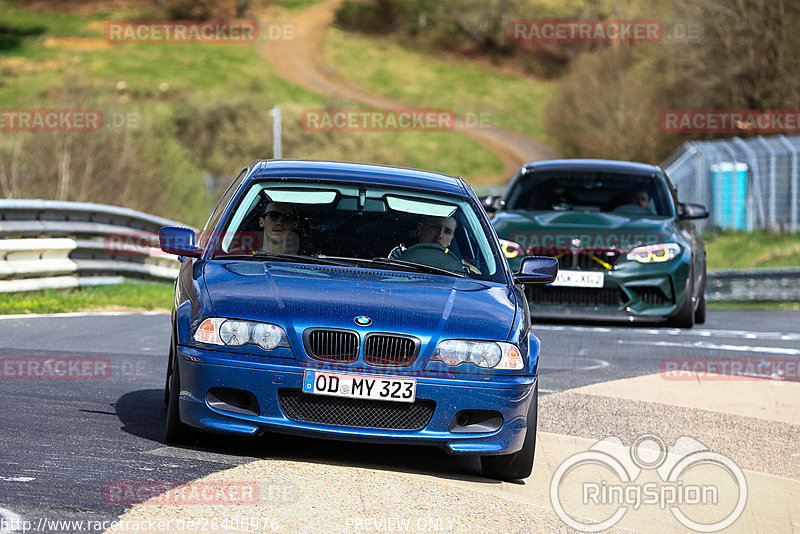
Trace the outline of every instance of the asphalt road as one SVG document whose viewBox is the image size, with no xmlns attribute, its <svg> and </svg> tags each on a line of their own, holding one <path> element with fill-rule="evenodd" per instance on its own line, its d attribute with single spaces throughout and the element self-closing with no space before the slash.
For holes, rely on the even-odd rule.
<svg viewBox="0 0 800 534">
<path fill-rule="evenodd" d="M 474 478 L 478 473 L 477 460 L 460 457 L 448 457 L 436 449 L 353 444 L 301 438 L 271 436 L 253 440 L 212 437 L 190 448 L 167 447 L 161 440 L 164 412 L 163 385 L 169 334 L 169 317 L 165 314 L 108 315 L 0 318 L 0 358 L 91 356 L 99 366 L 110 365 L 110 371 L 92 380 L 18 380 L 5 376 L 0 383 L 0 514 L 7 518 L 23 518 L 36 524 L 41 520 L 114 520 L 131 506 L 117 503 L 104 494 L 111 483 L 142 481 L 186 482 L 258 458 L 273 457 L 406 472 L 420 472 L 448 478 Z M 608 325 L 540 324 L 535 329 L 542 342 L 539 393 L 543 395 L 600 382 L 657 373 L 664 358 L 735 357 L 800 357 L 800 314 L 792 312 L 711 311 L 707 323 L 692 330 Z M 75 532 L 46 523 L 38 531 L 51 532 Z M 540 410 L 540 421 L 552 416 Z M 0 523 L 0 534 L 11 531 Z"/>
</svg>

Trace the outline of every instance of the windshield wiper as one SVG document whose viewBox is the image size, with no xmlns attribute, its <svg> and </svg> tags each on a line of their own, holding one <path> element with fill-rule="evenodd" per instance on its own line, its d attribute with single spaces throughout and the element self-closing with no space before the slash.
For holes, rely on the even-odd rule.
<svg viewBox="0 0 800 534">
<path fill-rule="evenodd" d="M 273 253 L 259 251 L 251 254 L 216 255 L 213 259 L 227 259 L 267 261 L 278 261 L 289 262 L 308 263 L 339 266 L 356 267 L 354 263 L 308 255 Z"/>
<path fill-rule="evenodd" d="M 456 272 L 436 267 L 418 263 L 388 258 L 376 257 L 371 260 L 372 263 L 391 265 L 408 268 L 413 270 L 435 274 L 458 277 L 466 277 L 465 273 Z"/>
</svg>

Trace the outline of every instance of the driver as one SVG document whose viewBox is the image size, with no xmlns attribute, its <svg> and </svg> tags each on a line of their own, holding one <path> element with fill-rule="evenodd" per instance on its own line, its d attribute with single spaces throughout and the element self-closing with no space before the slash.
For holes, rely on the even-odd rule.
<svg viewBox="0 0 800 534">
<path fill-rule="evenodd" d="M 299 236 L 292 229 L 293 223 L 297 218 L 296 212 L 293 205 L 288 203 L 269 202 L 259 220 L 259 225 L 263 230 L 263 240 L 262 251 L 283 254 L 296 254 L 299 248 Z"/>
<path fill-rule="evenodd" d="M 419 237 L 419 243 L 432 243 L 440 246 L 448 253 L 457 225 L 455 217 L 445 217 L 423 216 L 421 220 L 418 222 L 416 232 Z M 388 257 L 392 259 L 400 259 L 407 247 L 402 243 L 391 251 Z"/>
<path fill-rule="evenodd" d="M 628 199 L 628 204 L 635 205 L 639 206 L 645 209 L 649 210 L 651 205 L 651 200 L 649 195 L 646 191 L 642 190 L 634 190 L 630 195 Z"/>
<path fill-rule="evenodd" d="M 419 237 L 419 244 L 428 243 L 437 245 L 443 248 L 445 253 L 450 252 L 449 247 L 454 237 L 457 226 L 457 222 L 455 216 L 445 217 L 423 216 L 417 225 L 416 233 Z M 401 259 L 407 248 L 403 243 L 391 250 L 388 257 L 392 259 Z M 462 264 L 475 274 L 480 274 L 479 270 L 465 260 L 461 260 Z"/>
</svg>

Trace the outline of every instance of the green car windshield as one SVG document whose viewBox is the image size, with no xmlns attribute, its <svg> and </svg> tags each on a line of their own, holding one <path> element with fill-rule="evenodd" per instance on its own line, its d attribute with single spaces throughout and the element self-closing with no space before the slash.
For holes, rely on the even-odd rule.
<svg viewBox="0 0 800 534">
<path fill-rule="evenodd" d="M 468 201 L 462 198 L 381 186 L 330 183 L 302 184 L 289 181 L 256 182 L 245 192 L 220 233 L 213 254 L 214 258 L 249 255 L 256 259 L 272 259 L 283 261 L 313 262 L 335 259 L 346 265 L 395 270 L 415 270 L 506 283 L 500 253 L 491 243 L 488 225 Z"/>
<path fill-rule="evenodd" d="M 673 216 L 673 212 L 665 186 L 655 176 L 647 175 L 584 171 L 538 171 L 523 176 L 509 194 L 505 207 L 510 210 L 564 211 L 575 210 L 618 213 L 627 216 Z"/>
</svg>

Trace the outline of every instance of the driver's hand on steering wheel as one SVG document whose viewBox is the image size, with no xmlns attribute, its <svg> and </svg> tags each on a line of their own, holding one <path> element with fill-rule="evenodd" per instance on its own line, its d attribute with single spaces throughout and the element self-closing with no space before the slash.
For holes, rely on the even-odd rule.
<svg viewBox="0 0 800 534">
<path fill-rule="evenodd" d="M 482 274 L 481 271 L 471 264 L 465 260 L 462 259 L 461 262 L 466 268 L 465 270 L 467 270 L 473 274 L 478 274 L 478 275 Z"/>
</svg>

